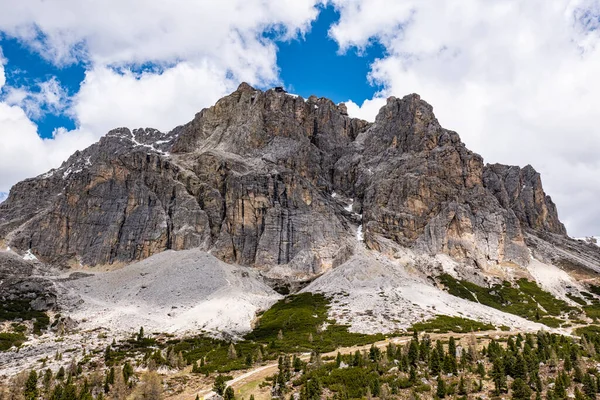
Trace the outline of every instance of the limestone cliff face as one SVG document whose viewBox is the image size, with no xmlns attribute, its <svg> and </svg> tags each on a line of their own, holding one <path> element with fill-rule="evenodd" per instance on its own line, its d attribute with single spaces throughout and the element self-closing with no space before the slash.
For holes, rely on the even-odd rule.
<svg viewBox="0 0 600 400">
<path fill-rule="evenodd" d="M 44 261 L 64 265 L 75 263 L 90 265 L 132 262 L 168 249 L 201 248 L 228 262 L 254 266 L 275 278 L 308 279 L 343 262 L 352 252 L 359 223 L 368 246 L 377 250 L 380 237 L 429 253 L 443 253 L 478 266 L 500 262 L 528 263 L 528 253 L 523 230 L 566 234 L 552 202 L 543 191 L 539 175 L 530 167 L 485 166 L 481 157 L 465 148 L 458 135 L 439 126 L 431 106 L 415 95 L 389 99 L 373 123 L 347 117 L 345 106 L 312 96 L 306 100 L 275 89 L 262 92 L 243 83 L 235 92 L 197 114 L 191 122 L 165 134 L 151 129 L 129 130 L 125 128 L 114 130 L 88 149 L 75 154 L 58 169 L 15 185 L 6 201 L 0 205 L 0 238 L 14 249 L 30 250 Z M 350 203 L 353 211 L 343 209 Z"/>
<path fill-rule="evenodd" d="M 357 156 L 349 155 L 339 163 L 337 172 L 341 178 L 353 160 L 359 173 L 354 189 L 362 201 L 363 218 L 367 243 L 377 249 L 377 236 L 389 238 L 405 246 L 413 246 L 431 253 L 445 253 L 459 259 L 482 265 L 489 261 L 494 262 L 512 261 L 520 264 L 527 263 L 528 256 L 519 222 L 512 210 L 503 207 L 483 185 L 483 159 L 466 148 L 456 133 L 442 128 L 433 114 L 432 107 L 414 94 L 401 99 L 390 98 L 379 114 L 374 124 L 357 139 Z"/>
<path fill-rule="evenodd" d="M 498 164 L 485 166 L 483 177 L 485 186 L 498 200 L 503 207 L 512 210 L 516 215 L 523 226 L 530 229 L 566 235 L 566 229 L 558 218 L 556 207 L 551 198 L 544 193 L 540 176 L 530 164 L 523 168 Z"/>
</svg>

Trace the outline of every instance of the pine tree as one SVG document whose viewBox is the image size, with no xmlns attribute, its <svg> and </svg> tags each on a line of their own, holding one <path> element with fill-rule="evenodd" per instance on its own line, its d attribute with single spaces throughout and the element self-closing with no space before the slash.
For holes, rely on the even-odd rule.
<svg viewBox="0 0 600 400">
<path fill-rule="evenodd" d="M 57 373 L 56 378 L 57 380 L 62 381 L 64 379 L 65 375 L 65 370 L 63 366 L 61 366 Z"/>
<path fill-rule="evenodd" d="M 448 354 L 452 357 L 456 359 L 456 345 L 455 340 L 453 336 L 452 335 L 449 339 L 448 348 Z"/>
<path fill-rule="evenodd" d="M 222 396 L 224 394 L 226 387 L 226 378 L 223 376 L 219 374 L 215 379 L 215 381 L 213 387 L 214 392 Z"/>
<path fill-rule="evenodd" d="M 123 377 L 125 384 L 128 384 L 129 382 L 130 377 L 133 375 L 133 368 L 129 362 L 126 362 L 123 366 Z"/>
<path fill-rule="evenodd" d="M 522 380 L 526 380 L 527 378 L 526 364 L 524 359 L 523 359 L 522 355 L 518 354 L 516 357 L 512 370 L 512 377 L 516 379 L 517 378 L 521 378 Z"/>
<path fill-rule="evenodd" d="M 466 395 L 467 393 L 465 381 L 463 376 L 461 375 L 458 386 L 458 388 L 457 390 L 459 395 Z"/>
<path fill-rule="evenodd" d="M 596 382 L 595 378 L 589 374 L 585 374 L 583 380 L 583 390 L 586 395 L 591 399 L 595 399 L 595 395 L 597 391 Z"/>
<path fill-rule="evenodd" d="M 373 344 L 372 344 L 369 351 L 369 357 L 371 361 L 379 361 L 380 357 L 381 357 L 381 353 L 378 347 L 377 347 Z"/>
<path fill-rule="evenodd" d="M 362 358 L 360 353 L 357 349 L 357 351 L 355 351 L 353 359 L 353 366 L 359 367 L 362 366 Z"/>
<path fill-rule="evenodd" d="M 51 370 L 49 368 L 45 370 L 43 380 L 43 384 L 44 390 L 46 394 L 49 394 L 52 382 L 53 375 Z"/>
<path fill-rule="evenodd" d="M 434 351 L 431 356 L 430 359 L 430 370 L 432 375 L 435 376 L 439 375 L 441 371 L 441 367 L 438 352 Z"/>
<path fill-rule="evenodd" d="M 511 388 L 513 392 L 511 397 L 516 400 L 530 400 L 532 392 L 531 388 L 527 384 L 524 380 L 520 378 L 516 378 L 513 382 Z"/>
<path fill-rule="evenodd" d="M 563 399 L 566 398 L 566 390 L 565 385 L 562 378 L 557 378 L 555 382 L 554 391 L 555 396 L 559 398 L 559 399 Z"/>
<path fill-rule="evenodd" d="M 477 365 L 477 373 L 481 378 L 485 378 L 486 373 L 484 364 L 482 362 L 478 362 Z"/>
<path fill-rule="evenodd" d="M 25 384 L 24 393 L 23 393 L 25 400 L 35 400 L 38 396 L 38 391 L 37 387 L 38 379 L 37 373 L 33 370 L 31 370 Z"/>
<path fill-rule="evenodd" d="M 578 383 L 582 383 L 583 379 L 583 373 L 579 363 L 576 363 L 574 369 L 574 371 L 573 380 Z"/>
<path fill-rule="evenodd" d="M 77 392 L 76 388 L 74 384 L 70 382 L 69 382 L 65 385 L 61 398 L 61 400 L 78 400 Z M 113 399 L 118 400 L 124 400 L 124 397 L 117 397 L 113 396 Z"/>
<path fill-rule="evenodd" d="M 419 354 L 418 341 L 417 341 L 413 339 L 410 343 L 409 348 L 408 356 L 410 364 L 411 365 L 415 366 L 419 358 Z"/>
<path fill-rule="evenodd" d="M 443 398 L 446 396 L 446 392 L 445 383 L 443 379 L 440 374 L 437 380 L 437 385 L 436 394 L 439 399 Z"/>
<path fill-rule="evenodd" d="M 63 385 L 61 384 L 59 384 L 54 387 L 54 389 L 51 395 L 50 396 L 50 400 L 61 400 L 63 397 Z"/>
<path fill-rule="evenodd" d="M 339 368 L 341 364 L 342 360 L 342 358 L 340 353 L 339 350 L 336 356 L 336 367 Z"/>
<path fill-rule="evenodd" d="M 294 354 L 293 364 L 293 368 L 295 372 L 298 372 L 302 370 L 302 360 L 298 357 L 295 355 Z"/>
<path fill-rule="evenodd" d="M 409 381 L 413 386 L 417 381 L 417 372 L 415 367 L 413 366 L 410 367 L 409 377 Z"/>
<path fill-rule="evenodd" d="M 565 371 L 570 372 L 572 369 L 572 363 L 570 357 L 565 357 L 564 363 L 563 367 Z"/>
<path fill-rule="evenodd" d="M 495 386 L 495 394 L 498 395 L 506 391 L 506 377 L 501 359 L 498 358 L 494 361 L 491 376 Z"/>
<path fill-rule="evenodd" d="M 576 387 L 574 395 L 575 400 L 590 400 L 584 395 L 583 395 L 579 388 L 580 387 Z"/>
<path fill-rule="evenodd" d="M 429 335 L 424 335 L 421 341 L 420 340 L 419 351 L 419 359 L 422 361 L 427 363 L 429 361 L 431 350 L 431 341 Z"/>
<path fill-rule="evenodd" d="M 444 372 L 447 373 L 452 374 L 456 374 L 457 372 L 457 365 L 456 358 L 452 357 L 449 353 L 445 357 L 443 367 Z"/>
<path fill-rule="evenodd" d="M 224 400 L 235 400 L 235 394 L 233 388 L 230 386 L 228 386 L 225 391 L 223 396 Z"/>
</svg>

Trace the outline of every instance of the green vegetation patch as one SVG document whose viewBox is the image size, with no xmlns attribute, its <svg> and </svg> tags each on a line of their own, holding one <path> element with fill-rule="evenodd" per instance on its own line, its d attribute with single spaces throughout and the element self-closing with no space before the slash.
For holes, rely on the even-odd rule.
<svg viewBox="0 0 600 400">
<path fill-rule="evenodd" d="M 8 350 L 13 346 L 19 347 L 26 340 L 25 336 L 21 333 L 0 333 L 0 351 L 4 351 Z"/>
<path fill-rule="evenodd" d="M 0 303 L 0 322 L 19 320 L 34 320 L 34 333 L 39 335 L 43 329 L 46 329 L 50 323 L 48 315 L 44 312 L 32 310 L 28 301 L 24 300 L 16 300 L 12 301 L 8 301 Z"/>
<path fill-rule="evenodd" d="M 314 350 L 320 352 L 332 351 L 341 346 L 362 345 L 385 339 L 382 334 L 368 335 L 348 332 L 348 326 L 335 325 L 335 321 L 328 320 L 327 316 L 330 300 L 321 294 L 303 293 L 296 295 L 290 296 L 278 302 L 261 316 L 255 329 L 246 336 L 246 340 L 267 344 L 272 348 L 284 352 L 293 352 Z"/>
<path fill-rule="evenodd" d="M 438 278 L 446 287 L 449 293 L 455 296 L 486 305 L 499 310 L 517 315 L 530 320 L 540 322 L 544 316 L 558 316 L 576 310 L 564 301 L 556 298 L 549 293 L 544 291 L 534 282 L 523 279 L 519 279 L 514 286 L 507 282 L 495 285 L 490 288 L 482 287 L 467 281 L 456 279 L 448 274 L 443 274 Z M 552 324 L 557 321 L 547 320 Z"/>
<path fill-rule="evenodd" d="M 460 317 L 454 317 L 442 315 L 438 315 L 434 319 L 414 324 L 412 330 L 420 331 L 446 333 L 448 332 L 465 333 L 476 331 L 482 331 L 495 330 L 494 325 L 484 323 Z"/>
<path fill-rule="evenodd" d="M 588 287 L 590 291 L 596 295 L 600 296 L 600 286 L 590 284 Z"/>
<path fill-rule="evenodd" d="M 290 296 L 280 301 L 261 315 L 255 329 L 245 336 L 244 340 L 234 342 L 212 338 L 201 335 L 180 340 L 174 339 L 161 344 L 139 335 L 109 351 L 109 360 L 112 365 L 135 353 L 145 353 L 145 361 L 152 359 L 156 365 L 173 365 L 173 358 L 179 358 L 180 353 L 186 364 L 194 366 L 193 372 L 205 374 L 214 372 L 225 373 L 235 370 L 245 369 L 260 361 L 277 359 L 280 354 L 313 351 L 320 353 L 332 351 L 339 347 L 368 344 L 385 339 L 383 334 L 369 335 L 348 332 L 348 327 L 336 324 L 327 318 L 330 300 L 321 294 L 304 293 Z"/>
<path fill-rule="evenodd" d="M 586 306 L 583 307 L 584 310 L 587 316 L 597 322 L 600 321 L 600 304 L 594 303 L 594 304 Z"/>
<path fill-rule="evenodd" d="M 205 337 L 195 337 L 179 341 L 171 342 L 175 353 L 183 352 L 182 353 L 187 363 L 192 364 L 197 364 L 197 372 L 201 373 L 205 373 L 217 371 L 223 373 L 250 367 L 252 364 L 261 359 L 275 358 L 275 356 L 271 357 L 262 345 L 248 341 L 243 341 L 233 344 L 222 340 Z"/>
<path fill-rule="evenodd" d="M 587 302 L 582 298 L 581 297 L 570 294 L 567 294 L 567 297 L 580 305 L 585 306 L 587 305 Z"/>
<path fill-rule="evenodd" d="M 575 329 L 575 334 L 581 337 L 585 336 L 583 335 L 591 336 L 596 338 L 600 338 L 600 326 L 596 325 L 587 325 L 589 326 L 581 327 Z"/>
</svg>

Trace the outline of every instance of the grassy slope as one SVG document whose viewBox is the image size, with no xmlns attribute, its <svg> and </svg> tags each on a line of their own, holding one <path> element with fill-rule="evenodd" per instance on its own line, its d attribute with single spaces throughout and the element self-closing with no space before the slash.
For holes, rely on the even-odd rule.
<svg viewBox="0 0 600 400">
<path fill-rule="evenodd" d="M 443 274 L 439 278 L 451 295 L 480 303 L 502 311 L 514 314 L 530 320 L 543 323 L 549 326 L 558 326 L 562 321 L 556 318 L 577 309 L 570 306 L 564 301 L 556 298 L 549 293 L 544 291 L 534 282 L 519 278 L 515 287 L 508 282 L 497 284 L 490 288 L 482 287 L 467 281 L 457 279 L 447 274 Z"/>
</svg>

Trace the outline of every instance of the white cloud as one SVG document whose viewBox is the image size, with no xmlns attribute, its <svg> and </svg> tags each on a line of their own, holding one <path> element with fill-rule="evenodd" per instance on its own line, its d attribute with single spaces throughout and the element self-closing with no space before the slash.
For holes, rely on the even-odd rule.
<svg viewBox="0 0 600 400">
<path fill-rule="evenodd" d="M 329 32 L 343 50 L 353 47 L 362 48 L 377 40 L 386 47 L 386 56 L 372 64 L 370 79 L 385 86 L 383 94 L 399 96 L 415 91 L 435 107 L 436 114 L 443 126 L 458 131 L 468 146 L 483 155 L 486 161 L 524 165 L 529 163 L 542 173 L 545 188 L 558 205 L 560 215 L 572 235 L 589 235 L 600 231 L 600 209 L 596 206 L 600 195 L 600 128 L 596 120 L 600 105 L 600 0 L 537 0 L 525 1 L 511 0 L 489 1 L 485 0 L 417 1 L 390 2 L 382 0 L 331 0 L 341 13 L 341 19 Z M 372 120 L 376 112 L 373 102 L 366 102 L 361 108 L 348 106 L 350 112 Z"/>
<path fill-rule="evenodd" d="M 355 118 L 363 119 L 369 121 L 373 121 L 379 110 L 382 107 L 386 104 L 386 98 L 378 96 L 371 99 L 365 99 L 362 105 L 357 105 L 354 101 L 350 100 L 345 102 L 349 115 Z"/>
<path fill-rule="evenodd" d="M 281 28 L 290 36 L 307 29 L 319 11 L 314 7 L 317 0 L 248 0 L 202 1 L 175 0 L 166 2 L 161 0 L 107 0 L 100 2 L 72 0 L 61 0 L 53 1 L 35 0 L 18 3 L 8 0 L 1 0 L 0 4 L 3 11 L 0 17 L 0 30 L 25 40 L 42 55 L 57 62 L 68 62 L 77 58 L 84 58 L 100 65 L 112 64 L 143 63 L 150 61 L 163 62 L 174 62 L 207 57 L 216 60 L 233 71 L 235 75 L 242 75 L 250 70 L 262 69 L 261 74 L 268 73 L 272 66 L 264 62 L 265 52 L 270 51 L 260 34 L 267 28 Z"/>
<path fill-rule="evenodd" d="M 2 89 L 5 84 L 5 78 L 4 65 L 6 61 L 3 56 L 2 48 L 0 48 L 0 90 Z"/>
<path fill-rule="evenodd" d="M 30 118 L 38 118 L 47 113 L 57 114 L 65 110 L 69 104 L 69 99 L 66 91 L 54 77 L 45 81 L 38 83 L 35 91 L 25 87 L 5 87 L 4 103 L 22 108 Z"/>
<path fill-rule="evenodd" d="M 191 120 L 200 109 L 212 104 L 223 95 L 235 89 L 236 83 L 226 77 L 226 72 L 217 70 L 206 63 L 198 65 L 182 62 L 160 74 L 146 73 L 138 76 L 126 70 L 120 73 L 106 67 L 97 67 L 87 72 L 80 91 L 74 98 L 73 113 L 82 128 L 96 132 L 105 132 L 117 126 L 142 127 L 152 127 L 166 131 Z"/>
<path fill-rule="evenodd" d="M 110 129 L 119 126 L 149 126 L 167 130 L 192 119 L 195 113 L 210 105 L 242 81 L 257 85 L 267 85 L 277 82 L 276 48 L 273 42 L 263 36 L 264 31 L 275 30 L 284 38 L 291 38 L 306 31 L 318 13 L 317 5 L 322 0 L 229 0 L 215 1 L 109 0 L 98 2 L 71 0 L 14 2 L 9 0 L 0 0 L 0 32 L 16 38 L 57 66 L 82 61 L 88 68 L 78 93 L 69 99 L 54 79 L 41 83 L 39 89 L 4 87 L 0 115 L 0 191 L 5 191 L 18 180 L 39 174 L 57 166 L 75 150 L 88 146 Z M 66 111 L 77 123 L 77 129 L 69 132 L 62 128 L 57 129 L 53 138 L 43 140 L 38 137 L 36 126 L 30 119 L 39 117 L 44 111 L 61 112 Z M 133 72 L 148 64 L 159 65 L 160 72 Z M 4 84 L 4 60 L 0 55 L 0 90 Z"/>
</svg>

